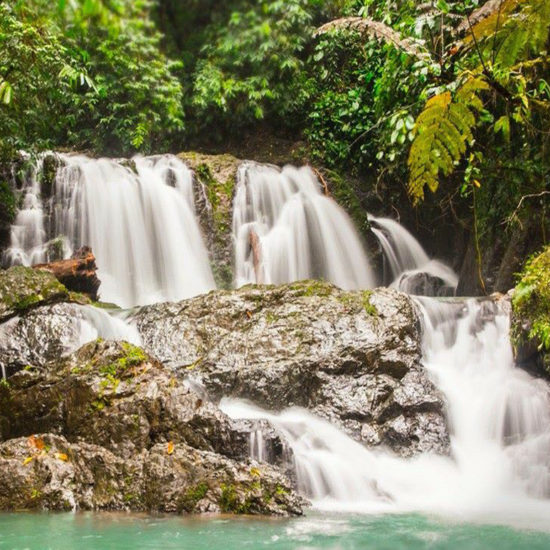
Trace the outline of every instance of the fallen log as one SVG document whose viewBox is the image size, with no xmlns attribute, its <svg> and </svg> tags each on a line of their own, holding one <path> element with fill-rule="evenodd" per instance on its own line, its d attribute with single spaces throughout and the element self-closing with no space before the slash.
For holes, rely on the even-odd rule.
<svg viewBox="0 0 550 550">
<path fill-rule="evenodd" d="M 98 291 L 101 283 L 97 276 L 97 269 L 95 257 L 90 247 L 84 246 L 76 251 L 70 259 L 56 261 L 44 264 L 40 264 L 33 266 L 34 268 L 49 271 L 69 290 L 87 295 L 91 300 L 96 301 L 99 299 Z"/>
</svg>

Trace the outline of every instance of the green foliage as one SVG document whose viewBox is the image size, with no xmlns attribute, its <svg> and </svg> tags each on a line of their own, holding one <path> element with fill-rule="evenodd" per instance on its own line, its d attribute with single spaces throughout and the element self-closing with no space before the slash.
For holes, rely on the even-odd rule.
<svg viewBox="0 0 550 550">
<path fill-rule="evenodd" d="M 0 219 L 5 220 L 9 223 L 11 223 L 14 221 L 16 213 L 16 200 L 14 195 L 8 183 L 0 180 Z"/>
<path fill-rule="evenodd" d="M 112 154 L 166 147 L 174 133 L 182 129 L 183 114 L 181 85 L 171 72 L 180 64 L 168 61 L 160 51 L 160 36 L 150 20 L 150 2 L 141 0 L 137 2 L 103 2 L 96 0 L 52 3 L 41 0 L 31 0 L 27 2 L 15 2 L 13 6 L 0 4 L 0 126 L 3 130 L 0 139 L 0 156 L 7 156 L 17 149 L 39 149 L 71 145 L 77 148 L 90 148 Z"/>
<path fill-rule="evenodd" d="M 513 305 L 515 313 L 519 318 L 528 320 L 530 324 L 530 330 L 529 337 L 535 340 L 539 345 L 541 350 L 550 351 L 550 247 L 546 247 L 543 252 L 529 259 L 519 279 L 513 299 Z"/>
<path fill-rule="evenodd" d="M 458 70 L 454 50 L 449 54 L 440 53 L 441 72 L 449 71 L 448 82 L 436 95 L 428 100 L 415 125 L 415 135 L 408 162 L 410 170 L 409 191 L 415 204 L 423 200 L 425 185 L 433 192 L 438 188 L 441 177 L 449 177 L 455 170 L 470 145 L 473 149 L 472 159 L 480 158 L 474 136 L 476 126 L 487 126 L 490 133 L 499 134 L 506 142 L 510 142 L 513 122 L 519 126 L 532 126 L 534 109 L 542 110 L 544 125 L 549 122 L 550 98 L 546 92 L 542 95 L 540 90 L 547 89 L 535 80 L 528 80 L 522 63 L 537 64 L 545 57 L 549 41 L 550 19 L 550 4 L 545 0 L 520 1 L 516 0 L 503 0 L 490 15 L 469 26 L 462 51 L 457 46 L 461 64 L 471 68 Z M 482 102 L 482 95 L 493 99 L 491 106 Z M 465 175 L 472 171 L 472 165 L 466 164 Z"/>
<path fill-rule="evenodd" d="M 120 153 L 135 151 L 149 152 L 166 148 L 174 134 L 183 128 L 182 89 L 173 72 L 179 67 L 179 63 L 168 61 L 159 49 L 160 37 L 150 19 L 150 2 L 139 1 L 126 5 L 123 18 L 111 17 L 115 22 L 110 26 L 83 24 L 81 20 L 88 22 L 90 18 L 77 14 L 72 21 L 73 47 L 85 49 L 90 73 L 94 76 L 95 89 L 89 90 L 81 99 L 76 116 L 85 121 L 85 129 L 78 123 L 68 137 L 70 142 L 80 147 L 89 146 L 97 150 L 106 149 L 111 152 Z"/>
<path fill-rule="evenodd" d="M 302 110 L 306 99 L 303 83 L 303 62 L 301 55 L 308 38 L 312 33 L 312 0 L 277 0 L 269 2 L 240 3 L 241 9 L 233 11 L 223 26 L 212 27 L 208 41 L 203 46 L 194 77 L 192 107 L 197 127 L 202 128 L 213 123 L 242 126 L 267 117 L 288 117 Z"/>
<path fill-rule="evenodd" d="M 468 145 L 474 142 L 473 130 L 477 121 L 476 115 L 484 108 L 479 93 L 490 88 L 483 78 L 470 78 L 453 94 L 448 90 L 429 99 L 421 114 L 417 118 L 414 129 L 414 141 L 411 148 L 408 163 L 410 170 L 409 191 L 415 203 L 424 199 L 424 185 L 434 192 L 438 189 L 440 175 L 449 176 L 466 151 Z"/>
</svg>

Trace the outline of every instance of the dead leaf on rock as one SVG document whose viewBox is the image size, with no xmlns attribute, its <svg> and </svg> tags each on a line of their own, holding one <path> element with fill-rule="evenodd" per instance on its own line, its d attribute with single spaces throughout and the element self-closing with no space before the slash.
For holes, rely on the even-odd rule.
<svg viewBox="0 0 550 550">
<path fill-rule="evenodd" d="M 174 451 L 174 444 L 171 440 L 167 445 L 167 453 L 168 455 L 172 455 Z"/>
<path fill-rule="evenodd" d="M 44 441 L 40 438 L 33 435 L 32 435 L 28 438 L 28 442 L 29 446 L 38 450 L 41 451 L 45 449 L 45 445 Z"/>
</svg>

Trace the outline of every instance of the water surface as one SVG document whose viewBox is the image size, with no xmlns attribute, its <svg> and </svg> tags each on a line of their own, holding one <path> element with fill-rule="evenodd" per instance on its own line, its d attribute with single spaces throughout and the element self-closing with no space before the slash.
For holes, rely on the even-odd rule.
<svg viewBox="0 0 550 550">
<path fill-rule="evenodd" d="M 286 520 L 218 517 L 203 518 L 157 517 L 116 514 L 79 513 L 75 514 L 0 514 L 0 548 L 14 550 L 66 550 L 187 549 L 192 550 L 321 549 L 348 550 L 363 549 L 384 550 L 440 550 L 492 550 L 550 549 L 550 532 L 522 530 L 501 526 L 454 523 L 418 515 L 357 516 L 314 513 L 304 518 Z"/>
</svg>

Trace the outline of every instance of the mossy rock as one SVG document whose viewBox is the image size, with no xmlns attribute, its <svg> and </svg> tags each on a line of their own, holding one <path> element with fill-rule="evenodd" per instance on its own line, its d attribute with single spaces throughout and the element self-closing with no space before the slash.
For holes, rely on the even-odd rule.
<svg viewBox="0 0 550 550">
<path fill-rule="evenodd" d="M 233 260 L 231 231 L 232 233 L 232 205 L 238 169 L 242 161 L 230 154 L 210 155 L 193 152 L 183 152 L 178 155 L 195 173 L 198 180 L 203 187 L 210 208 L 200 208 L 200 196 L 196 202 L 199 206 L 198 214 L 202 229 L 210 254 L 213 274 L 218 287 L 227 289 L 231 288 L 233 281 Z"/>
<path fill-rule="evenodd" d="M 19 314 L 33 307 L 72 299 L 68 291 L 50 272 L 21 266 L 16 266 L 0 272 L 0 322 Z"/>
</svg>

